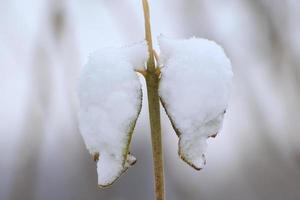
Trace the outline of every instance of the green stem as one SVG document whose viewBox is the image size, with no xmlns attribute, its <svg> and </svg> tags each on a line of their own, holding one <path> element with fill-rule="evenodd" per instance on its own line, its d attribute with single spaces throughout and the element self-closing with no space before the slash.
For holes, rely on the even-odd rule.
<svg viewBox="0 0 300 200">
<path fill-rule="evenodd" d="M 151 132 L 152 147 L 153 159 L 154 170 L 155 186 L 155 200 L 165 200 L 164 185 L 164 180 L 163 157 L 162 147 L 161 130 L 160 107 L 158 91 L 159 83 L 159 74 L 155 65 L 154 54 L 152 42 L 151 28 L 150 23 L 150 15 L 149 6 L 147 0 L 143 0 L 143 5 L 145 21 L 145 31 L 146 39 L 148 44 L 149 58 L 147 64 L 147 70 L 144 75 L 146 80 L 147 87 L 148 101 L 149 113 Z"/>
<path fill-rule="evenodd" d="M 152 148 L 154 168 L 155 184 L 155 188 L 156 200 L 163 200 L 165 199 L 164 190 L 164 179 L 163 158 L 162 145 L 161 132 L 160 109 L 158 90 L 159 78 L 155 72 L 156 71 L 148 71 L 146 78 L 147 89 L 148 95 L 148 99 L 149 113 L 151 130 Z"/>
</svg>

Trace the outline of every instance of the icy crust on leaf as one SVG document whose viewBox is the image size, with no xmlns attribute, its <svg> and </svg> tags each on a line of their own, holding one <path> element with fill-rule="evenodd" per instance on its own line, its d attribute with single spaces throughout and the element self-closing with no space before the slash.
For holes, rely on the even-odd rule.
<svg viewBox="0 0 300 200">
<path fill-rule="evenodd" d="M 87 148 L 97 162 L 98 181 L 98 185 L 103 187 L 111 184 L 130 166 L 135 163 L 135 158 L 129 154 L 129 146 L 133 130 L 142 105 L 142 96 L 141 85 L 137 75 L 134 71 L 135 67 L 145 66 L 144 65 L 148 56 L 146 42 L 122 48 L 108 48 L 94 53 L 89 57 L 89 61 L 82 70 L 79 82 L 78 93 L 80 103 L 79 114 L 79 127 Z"/>
<path fill-rule="evenodd" d="M 179 155 L 183 160 L 196 169 L 201 169 L 205 164 L 205 159 L 204 154 L 206 150 L 208 137 L 215 137 L 222 125 L 223 117 L 225 113 L 230 94 L 233 75 L 230 62 L 221 47 L 214 42 L 204 39 L 194 38 L 183 40 L 168 39 L 160 36 L 159 41 L 161 52 L 160 56 L 163 67 L 161 70 L 161 77 L 159 91 L 161 101 L 179 138 Z"/>
</svg>

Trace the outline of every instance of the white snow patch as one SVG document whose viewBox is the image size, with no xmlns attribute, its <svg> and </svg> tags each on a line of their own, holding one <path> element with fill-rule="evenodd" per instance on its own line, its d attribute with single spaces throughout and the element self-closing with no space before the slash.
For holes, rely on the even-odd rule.
<svg viewBox="0 0 300 200">
<path fill-rule="evenodd" d="M 142 41 L 144 42 L 137 43 L 133 45 L 128 46 L 127 48 L 123 48 L 124 56 L 125 54 L 134 68 L 135 69 L 145 69 L 145 64 L 148 58 L 148 48 L 147 43 L 146 41 Z"/>
<path fill-rule="evenodd" d="M 138 44 L 122 48 L 108 48 L 94 53 L 89 57 L 89 61 L 82 70 L 79 85 L 78 92 L 80 103 L 79 113 L 80 129 L 87 148 L 93 156 L 99 152 L 99 159 L 97 164 L 98 182 L 99 186 L 107 186 L 114 182 L 129 166 L 135 162 L 135 158 L 128 154 L 128 146 L 130 142 L 132 131 L 141 108 L 142 102 L 142 96 L 141 85 L 137 75 L 134 71 L 135 67 L 139 67 L 144 66 L 147 58 L 147 46 L 143 43 Z"/>
<path fill-rule="evenodd" d="M 163 65 L 159 91 L 162 102 L 171 121 L 179 137 L 179 153 L 183 160 L 198 170 L 204 167 L 205 161 L 204 154 L 206 150 L 206 142 L 207 138 L 215 136 L 218 132 L 222 125 L 223 117 L 226 110 L 230 94 L 233 74 L 230 61 L 225 54 L 222 48 L 214 42 L 204 39 L 194 38 L 183 40 L 170 39 L 160 36 L 159 41 L 161 52 L 160 57 Z"/>
</svg>

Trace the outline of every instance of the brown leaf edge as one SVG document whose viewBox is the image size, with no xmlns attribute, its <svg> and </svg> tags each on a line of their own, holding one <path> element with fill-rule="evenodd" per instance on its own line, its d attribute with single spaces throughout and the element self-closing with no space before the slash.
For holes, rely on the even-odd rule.
<svg viewBox="0 0 300 200">
<path fill-rule="evenodd" d="M 130 123 L 128 131 L 128 137 L 127 141 L 128 141 L 123 151 L 123 160 L 122 167 L 123 165 L 123 170 L 119 172 L 119 173 L 113 181 L 105 185 L 99 185 L 98 183 L 98 188 L 105 188 L 109 187 L 115 183 L 121 176 L 124 172 L 126 172 L 128 168 L 134 165 L 137 161 L 135 158 L 132 162 L 130 159 L 129 159 L 131 155 L 129 150 L 130 148 L 130 144 L 131 142 L 134 129 L 139 116 L 142 108 L 142 104 L 143 96 L 142 90 L 140 87 L 140 103 L 139 105 L 137 114 L 134 120 Z M 92 155 L 94 161 L 98 161 L 100 159 L 101 155 L 98 154 L 100 153 L 95 153 L 97 154 Z"/>
<path fill-rule="evenodd" d="M 201 170 L 202 168 L 197 167 L 190 161 L 186 158 L 182 152 L 181 145 L 180 147 L 181 138 L 181 134 L 182 134 L 176 126 L 175 122 L 173 120 L 168 112 L 166 104 L 163 99 L 164 98 L 160 97 L 160 100 L 163 107 L 168 117 L 175 132 L 179 139 L 178 144 L 178 154 L 181 159 L 190 166 L 196 170 Z M 202 156 L 204 160 L 204 166 L 206 163 L 206 159 L 204 154 L 202 154 Z M 209 137 L 216 137 L 217 133 L 211 136 Z"/>
<path fill-rule="evenodd" d="M 132 154 L 128 153 L 126 161 L 125 160 L 125 165 L 123 166 L 123 170 L 119 172 L 119 173 L 113 181 L 107 184 L 103 185 L 98 184 L 98 188 L 102 189 L 107 188 L 108 188 L 114 184 L 121 176 L 123 174 L 127 171 L 127 169 L 134 165 L 137 161 L 135 158 L 132 162 L 130 159 L 127 158 L 130 157 L 131 155 Z"/>
</svg>

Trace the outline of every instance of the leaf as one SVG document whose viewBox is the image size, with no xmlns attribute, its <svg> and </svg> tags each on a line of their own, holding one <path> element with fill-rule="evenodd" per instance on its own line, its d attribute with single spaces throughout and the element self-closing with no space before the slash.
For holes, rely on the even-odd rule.
<svg viewBox="0 0 300 200">
<path fill-rule="evenodd" d="M 215 137 L 222 125 L 223 118 L 228 102 L 230 94 L 233 74 L 231 68 L 231 63 L 220 46 L 213 42 L 205 39 L 194 38 L 183 40 L 168 39 L 164 37 L 160 37 L 159 42 L 161 50 L 161 59 L 163 66 L 161 73 L 161 77 L 159 91 L 161 102 L 179 139 L 179 156 L 188 164 L 199 171 L 206 163 L 204 154 L 207 146 L 206 142 L 209 137 Z"/>
<path fill-rule="evenodd" d="M 89 58 L 88 62 L 83 69 L 80 76 L 78 92 L 80 104 L 79 113 L 79 118 L 80 130 L 87 148 L 92 155 L 94 160 L 97 161 L 98 185 L 102 187 L 110 185 L 127 169 L 137 161 L 133 156 L 129 154 L 129 147 L 132 135 L 142 104 L 142 92 L 140 83 L 137 75 L 134 71 L 136 67 L 144 66 L 147 58 L 147 47 L 145 42 L 123 48 L 109 48 L 93 53 Z"/>
</svg>

